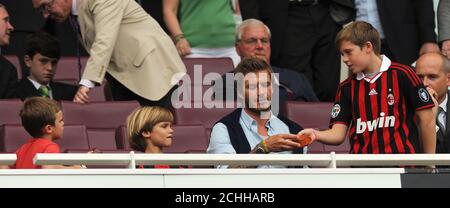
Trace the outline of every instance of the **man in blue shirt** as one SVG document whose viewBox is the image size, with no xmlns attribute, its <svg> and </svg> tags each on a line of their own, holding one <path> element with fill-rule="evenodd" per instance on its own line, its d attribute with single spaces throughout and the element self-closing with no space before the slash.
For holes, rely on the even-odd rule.
<svg viewBox="0 0 450 208">
<path fill-rule="evenodd" d="M 206 152 L 216 154 L 241 154 L 256 153 L 265 154 L 274 152 L 285 153 L 303 153 L 303 149 L 297 141 L 296 133 L 303 128 L 286 118 L 274 115 L 271 110 L 272 92 L 272 71 L 270 65 L 260 58 L 250 58 L 242 60 L 235 70 L 235 75 L 238 82 L 238 95 L 244 102 L 244 107 L 236 110 L 223 118 L 213 127 L 209 146 Z"/>
</svg>

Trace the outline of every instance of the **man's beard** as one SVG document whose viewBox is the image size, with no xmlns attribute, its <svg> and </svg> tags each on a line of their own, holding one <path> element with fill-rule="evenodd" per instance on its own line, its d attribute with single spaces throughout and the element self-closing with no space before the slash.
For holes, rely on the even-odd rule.
<svg viewBox="0 0 450 208">
<path fill-rule="evenodd" d="M 256 106 L 251 106 L 249 101 L 247 98 L 245 101 L 245 107 L 252 112 L 256 114 L 260 115 L 264 113 L 269 112 L 271 109 L 271 103 L 268 107 L 264 108 L 260 108 L 258 106 L 257 108 L 257 104 L 253 103 L 253 105 L 256 105 Z M 270 102 L 272 101 L 267 101 Z"/>
</svg>

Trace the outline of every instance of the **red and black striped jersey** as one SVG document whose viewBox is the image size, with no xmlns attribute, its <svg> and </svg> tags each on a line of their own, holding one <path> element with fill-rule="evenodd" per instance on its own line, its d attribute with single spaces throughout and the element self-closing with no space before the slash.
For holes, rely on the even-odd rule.
<svg viewBox="0 0 450 208">
<path fill-rule="evenodd" d="M 383 57 L 383 62 L 379 73 L 371 79 L 366 77 L 362 74 L 355 75 L 342 82 L 339 86 L 331 116 L 330 126 L 338 123 L 342 123 L 350 127 L 349 132 L 349 136 L 351 147 L 350 153 L 355 153 L 359 154 L 372 153 L 376 154 L 381 153 L 413 153 L 417 152 L 418 144 L 418 131 L 415 116 L 415 111 L 433 107 L 433 102 L 428 92 L 421 81 L 412 69 L 407 66 L 400 64 L 391 62 L 387 57 Z"/>
</svg>

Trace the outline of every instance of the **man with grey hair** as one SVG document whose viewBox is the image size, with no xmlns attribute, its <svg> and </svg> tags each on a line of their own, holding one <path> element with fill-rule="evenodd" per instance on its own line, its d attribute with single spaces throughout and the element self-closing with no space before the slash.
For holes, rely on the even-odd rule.
<svg viewBox="0 0 450 208">
<path fill-rule="evenodd" d="M 450 153 L 450 128 L 446 127 L 450 125 L 450 115 L 448 109 L 450 109 L 450 103 L 448 100 L 450 93 L 447 86 L 450 86 L 450 60 L 443 55 L 438 53 L 427 53 L 419 57 L 416 64 L 416 73 L 422 80 L 425 86 L 431 95 L 435 104 L 433 111 L 436 116 L 437 133 L 436 134 L 437 139 L 436 144 L 436 153 Z"/>
<path fill-rule="evenodd" d="M 237 28 L 235 36 L 235 47 L 238 54 L 241 58 L 241 60 L 251 57 L 256 57 L 265 61 L 270 64 L 271 50 L 271 46 L 270 41 L 271 37 L 271 33 L 268 27 L 261 21 L 254 19 L 247 19 Z M 294 72 L 293 70 L 272 66 L 271 65 L 273 72 L 278 74 L 278 79 L 274 86 L 279 86 L 279 101 L 281 102 L 291 100 L 314 102 L 319 101 L 306 77 L 299 73 Z M 229 100 L 232 99 L 236 99 L 236 87 L 233 83 L 226 79 L 228 73 L 222 76 L 222 84 L 215 84 L 215 98 L 220 100 L 221 98 Z"/>
<path fill-rule="evenodd" d="M 17 81 L 17 73 L 16 69 L 13 64 L 12 64 L 6 59 L 2 56 L 0 56 L 0 99 L 10 98 L 14 97 L 13 86 Z M 4 46 L 9 45 L 10 39 L 11 34 L 14 29 L 10 22 L 9 15 L 4 5 L 0 4 L 0 47 Z"/>
</svg>

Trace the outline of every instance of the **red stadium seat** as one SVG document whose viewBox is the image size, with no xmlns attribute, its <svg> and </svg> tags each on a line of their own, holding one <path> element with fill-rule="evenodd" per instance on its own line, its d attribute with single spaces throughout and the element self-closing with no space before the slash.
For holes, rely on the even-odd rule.
<svg viewBox="0 0 450 208">
<path fill-rule="evenodd" d="M 300 125 L 304 128 L 309 128 L 328 129 L 333 103 L 327 102 L 315 103 L 309 102 L 305 102 L 287 101 L 281 109 L 281 114 Z"/>
<path fill-rule="evenodd" d="M 192 152 L 198 153 L 202 152 L 205 153 L 207 148 L 207 140 L 205 129 L 202 125 L 174 125 L 173 128 L 174 132 L 173 135 L 173 139 L 172 146 L 162 150 L 166 153 L 189 153 L 187 152 L 194 153 Z"/>
<path fill-rule="evenodd" d="M 18 77 L 20 79 L 22 78 L 22 74 L 20 62 L 18 57 L 14 55 L 5 55 L 4 57 L 14 65 L 17 71 Z"/>
<path fill-rule="evenodd" d="M 31 137 L 21 125 L 4 125 L 2 128 L 0 138 L 0 152 L 14 152 L 21 146 L 27 142 Z M 59 144 L 62 152 L 66 149 L 90 149 L 89 145 L 86 132 L 86 127 L 81 125 L 64 125 L 64 135 L 62 139 L 54 141 Z"/>
<path fill-rule="evenodd" d="M 22 101 L 18 99 L 12 99 L 10 100 L 0 100 L 0 126 L 4 124 L 21 124 L 21 119 L 19 115 L 21 107 L 22 107 Z"/>
<path fill-rule="evenodd" d="M 135 109 L 140 105 L 135 101 L 127 101 L 105 102 L 93 102 L 86 104 L 78 104 L 71 102 L 63 101 L 61 103 L 64 114 L 64 119 L 66 124 L 81 124 L 85 125 L 89 129 L 103 128 L 110 129 L 115 129 L 120 126 L 125 124 L 127 116 Z"/>
</svg>

